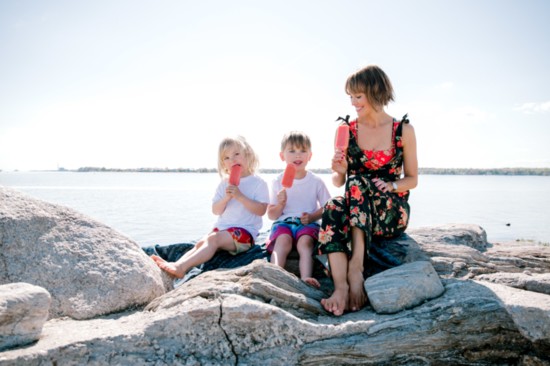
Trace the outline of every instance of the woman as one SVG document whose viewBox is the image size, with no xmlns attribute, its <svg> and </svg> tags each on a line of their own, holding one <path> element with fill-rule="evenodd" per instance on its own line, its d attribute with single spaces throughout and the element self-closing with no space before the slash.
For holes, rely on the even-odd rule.
<svg viewBox="0 0 550 366">
<path fill-rule="evenodd" d="M 328 298 L 321 301 L 325 309 L 335 315 L 342 315 L 346 310 L 357 311 L 366 305 L 367 299 L 364 289 L 365 265 L 368 257 L 370 244 L 374 238 L 390 238 L 399 236 L 407 227 L 410 211 L 408 201 L 409 190 L 416 187 L 418 178 L 418 168 L 415 133 L 405 116 L 400 122 L 387 113 L 384 108 L 394 97 L 392 84 L 384 71 L 377 66 L 370 65 L 349 76 L 345 88 L 357 113 L 357 119 L 350 122 L 349 143 L 347 150 L 336 148 L 332 161 L 332 181 L 337 188 L 345 184 L 345 197 L 336 197 L 328 201 L 324 208 L 318 247 L 320 254 L 327 254 L 328 258 L 330 274 L 334 283 L 334 293 Z"/>
</svg>

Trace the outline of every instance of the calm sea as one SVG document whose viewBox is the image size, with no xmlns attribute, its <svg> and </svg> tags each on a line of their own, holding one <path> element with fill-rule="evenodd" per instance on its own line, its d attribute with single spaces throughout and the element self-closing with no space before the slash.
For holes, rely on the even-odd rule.
<svg viewBox="0 0 550 366">
<path fill-rule="evenodd" d="M 0 172 L 0 185 L 12 187 L 29 195 L 43 200 L 71 207 L 112 227 L 144 246 L 156 244 L 167 244 L 193 241 L 210 231 L 215 218 L 211 213 L 211 200 L 219 179 L 219 175 L 212 173 L 149 173 L 71 172 Z M 510 241 L 521 239 L 550 243 L 550 177 L 538 176 L 493 176 L 421 175 L 418 187 L 411 192 L 411 213 L 410 228 L 450 223 L 469 223 L 481 225 L 487 232 L 489 241 Z M 329 174 L 322 175 L 332 195 L 342 194 L 342 190 L 332 187 Z M 269 183 L 275 174 L 261 174 Z M 263 230 L 267 230 L 271 223 L 265 216 Z"/>
</svg>

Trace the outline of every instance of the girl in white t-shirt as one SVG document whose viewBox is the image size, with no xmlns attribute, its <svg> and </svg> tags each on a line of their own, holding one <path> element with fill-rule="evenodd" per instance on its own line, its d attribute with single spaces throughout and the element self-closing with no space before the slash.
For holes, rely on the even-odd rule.
<svg viewBox="0 0 550 366">
<path fill-rule="evenodd" d="M 258 164 L 258 157 L 243 137 L 239 136 L 235 138 L 225 138 L 219 145 L 218 171 L 222 179 L 217 188 L 212 202 L 212 211 L 218 218 L 212 231 L 204 237 L 190 250 L 176 262 L 168 262 L 158 256 L 153 255 L 152 258 L 159 267 L 177 278 L 182 278 L 191 268 L 204 263 L 209 260 L 220 250 L 225 250 L 232 254 L 236 254 L 247 251 L 252 247 L 262 225 L 262 217 L 266 212 L 269 199 L 269 194 L 266 182 L 255 174 Z M 234 165 L 239 165 L 241 169 L 240 176 L 235 177 L 241 182 L 229 182 L 230 173 Z"/>
</svg>

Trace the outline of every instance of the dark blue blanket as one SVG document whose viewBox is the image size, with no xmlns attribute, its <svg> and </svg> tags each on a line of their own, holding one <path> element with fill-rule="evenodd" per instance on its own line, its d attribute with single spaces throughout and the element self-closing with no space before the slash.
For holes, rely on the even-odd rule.
<svg viewBox="0 0 550 366">
<path fill-rule="evenodd" d="M 181 279 L 175 280 L 175 287 L 193 278 L 206 271 L 222 268 L 237 268 L 248 264 L 257 259 L 267 258 L 268 254 L 263 246 L 255 245 L 250 250 L 236 255 L 232 255 L 225 251 L 219 251 L 213 258 L 199 266 L 192 269 Z M 188 243 L 181 243 L 163 246 L 159 245 L 142 248 L 148 256 L 155 254 L 167 261 L 174 262 L 181 258 L 184 254 L 194 246 L 194 244 Z"/>
<path fill-rule="evenodd" d="M 269 260 L 269 255 L 265 248 L 265 239 L 261 244 L 255 245 L 246 252 L 235 255 L 230 254 L 225 251 L 218 252 L 213 258 L 201 265 L 192 269 L 182 279 L 176 280 L 175 285 L 176 287 L 204 272 L 220 268 L 225 268 L 229 269 L 244 266 L 257 259 Z M 365 278 L 388 269 L 400 265 L 407 252 L 407 245 L 398 241 L 407 237 L 405 233 L 401 237 L 391 240 L 386 240 L 372 243 L 370 248 L 369 255 L 365 267 Z M 156 245 L 142 248 L 148 256 L 155 254 L 167 261 L 175 262 L 195 245 L 192 243 L 178 243 L 180 244 L 160 245 Z M 326 266 L 326 256 L 315 256 L 319 265 Z M 262 235 L 262 239 L 268 236 Z"/>
</svg>

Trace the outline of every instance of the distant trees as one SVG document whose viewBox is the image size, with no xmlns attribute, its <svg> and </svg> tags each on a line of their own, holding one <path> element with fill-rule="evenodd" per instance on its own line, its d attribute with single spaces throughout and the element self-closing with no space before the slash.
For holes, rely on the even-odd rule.
<svg viewBox="0 0 550 366">
<path fill-rule="evenodd" d="M 186 168 L 174 168 L 176 169 L 168 168 L 132 168 L 126 169 L 116 168 L 94 167 L 82 167 L 75 170 L 78 172 L 149 172 L 153 173 L 158 172 L 167 172 L 190 173 L 206 173 L 217 172 L 217 169 L 203 168 L 194 169 Z"/>
<path fill-rule="evenodd" d="M 484 169 L 462 168 L 419 168 L 419 174 L 449 175 L 529 175 L 550 176 L 550 168 L 490 168 Z"/>
<path fill-rule="evenodd" d="M 527 175 L 550 176 L 550 168 L 489 168 L 485 169 L 463 168 L 419 168 L 419 174 L 434 175 Z M 127 169 L 96 167 L 82 167 L 75 170 L 79 172 L 165 172 L 190 173 L 216 173 L 218 169 L 210 168 L 199 168 L 195 169 L 187 168 L 137 168 Z M 331 169 L 311 169 L 312 172 L 320 174 L 331 174 Z M 265 169 L 260 169 L 260 173 L 281 173 L 282 169 Z M 59 171 L 68 171 L 65 168 Z"/>
</svg>

